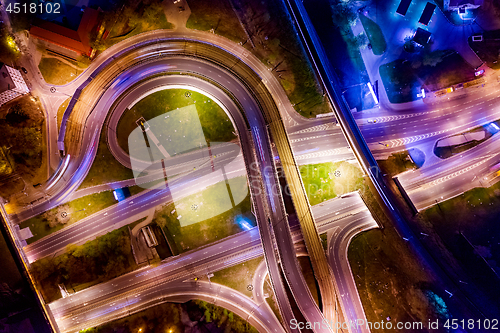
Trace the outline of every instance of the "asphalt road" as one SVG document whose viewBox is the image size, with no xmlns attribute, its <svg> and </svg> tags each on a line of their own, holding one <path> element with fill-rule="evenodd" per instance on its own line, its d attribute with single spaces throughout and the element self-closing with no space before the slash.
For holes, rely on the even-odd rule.
<svg viewBox="0 0 500 333">
<path fill-rule="evenodd" d="M 191 279 L 191 285 L 197 285 L 192 278 L 202 276 L 263 255 L 257 227 L 230 237 L 213 244 L 166 259 L 158 267 L 148 267 L 132 272 L 109 281 L 86 289 L 54 302 L 50 304 L 50 308 L 64 332 L 73 332 L 85 325 L 92 326 L 120 316 L 125 316 L 131 309 L 140 307 L 151 302 L 160 302 L 168 293 L 169 287 L 187 279 Z M 368 223 L 369 215 L 357 193 L 353 193 L 349 198 L 331 200 L 317 210 L 319 231 L 323 233 L 329 230 L 344 230 L 354 234 L 360 232 L 358 223 L 352 223 L 352 218 L 362 214 L 364 223 Z M 294 243 L 301 241 L 302 237 L 299 227 L 295 227 L 291 233 Z M 242 296 L 230 296 L 226 299 L 239 299 L 244 310 L 247 300 Z M 347 251 L 340 251 L 339 258 L 346 260 Z M 342 267 L 343 274 L 350 275 L 350 271 Z M 261 306 L 262 302 L 257 300 L 255 306 Z M 218 295 L 217 299 L 221 299 L 223 295 Z M 356 293 L 355 285 L 352 292 Z M 337 205 L 343 208 L 336 209 Z M 350 280 L 348 276 L 343 279 Z M 268 328 L 268 332 L 274 329 Z M 265 275 L 260 276 L 264 279 Z M 336 258 L 331 263 L 335 262 Z"/>
<path fill-rule="evenodd" d="M 316 138 L 311 138 L 311 147 L 303 144 L 298 144 L 294 147 L 292 142 L 292 145 L 294 152 L 297 151 L 303 155 L 309 156 L 304 159 L 307 161 L 316 161 L 315 160 L 321 161 L 321 158 L 325 158 L 325 156 L 333 156 L 337 153 L 342 157 L 352 156 L 352 152 L 351 155 L 345 148 L 345 144 L 339 136 L 339 131 L 335 129 L 331 129 L 331 133 L 325 136 L 324 135 L 325 130 L 319 128 L 315 131 L 320 132 L 320 135 L 316 135 Z M 393 120 L 387 120 L 393 122 L 390 126 L 385 125 L 389 128 L 392 126 L 397 133 L 395 134 L 391 132 L 383 133 L 386 139 L 388 135 L 392 136 L 403 135 L 410 135 L 400 145 L 399 141 L 390 144 L 391 148 L 399 147 L 402 145 L 418 141 L 422 141 L 429 137 L 428 135 L 433 133 L 437 131 L 430 132 L 433 130 L 433 126 L 439 126 L 438 121 L 445 120 L 451 123 L 457 121 L 457 117 L 464 113 L 463 111 L 458 115 L 454 118 L 450 118 L 449 110 L 443 109 L 435 112 L 443 111 L 441 116 L 438 120 L 433 120 L 436 125 L 432 125 L 431 123 L 423 123 L 426 125 L 423 131 L 419 133 L 420 129 L 417 125 L 412 125 L 418 127 L 413 130 L 413 133 L 403 132 L 400 133 L 395 130 L 408 130 L 403 126 L 408 124 L 408 125 L 412 122 L 417 122 L 421 123 L 427 119 L 431 119 L 434 117 L 427 116 L 420 119 L 419 118 L 409 119 L 415 116 Z M 460 130 L 462 127 L 459 126 L 471 126 L 471 124 L 478 124 L 478 123 L 490 121 L 491 118 L 497 117 L 496 113 L 491 113 L 491 109 L 496 105 L 490 105 L 491 103 L 495 103 L 497 100 L 493 97 L 488 97 L 492 100 L 485 99 L 487 98 L 482 98 L 477 102 L 478 99 L 473 96 L 469 98 L 471 104 L 466 108 L 474 108 L 481 107 L 480 111 L 486 114 L 486 115 L 482 117 L 476 118 L 475 112 L 471 117 L 470 121 L 468 120 L 461 125 L 457 126 L 450 125 L 450 129 L 445 131 L 441 133 L 435 134 L 433 136 L 444 133 Z M 59 182 L 61 183 L 53 187 L 54 193 L 64 193 L 57 198 L 51 199 L 53 203 L 50 203 L 44 207 L 40 208 L 42 211 L 47 210 L 43 208 L 62 202 L 68 198 L 76 187 L 76 183 L 70 183 L 70 185 L 65 187 L 63 182 Z M 363 134 L 368 137 L 367 142 L 374 142 L 379 140 L 383 137 L 379 137 L 381 129 L 378 124 L 382 124 L 377 121 L 377 125 L 372 125 L 375 126 L 369 130 L 373 131 L 365 135 L 365 131 L 363 128 Z M 68 169 L 69 174 L 73 173 L 75 175 L 73 179 L 82 178 L 86 173 L 84 169 L 75 169 L 70 166 Z M 299 126 L 301 122 L 304 123 L 302 119 L 292 116 L 289 117 L 291 119 L 285 118 L 285 124 L 290 127 L 292 126 L 288 124 L 293 124 L 293 126 Z M 341 147 L 334 146 L 335 148 L 328 144 L 326 144 L 319 149 L 315 151 L 310 150 L 318 148 L 317 144 L 326 138 L 331 139 L 333 144 Z M 298 140 L 295 142 L 301 142 L 306 141 L 309 136 L 298 133 L 294 139 L 292 133 L 289 137 L 293 140 Z M 97 136 L 90 131 L 88 135 L 84 138 L 83 142 L 95 142 Z M 86 149 L 86 155 L 92 156 L 93 153 L 95 153 L 94 146 L 89 144 Z M 453 185 L 449 185 L 452 183 L 448 183 L 449 190 L 444 191 L 445 195 L 453 195 L 453 188 L 457 188 Z M 427 195 L 427 197 L 423 198 L 422 197 L 422 201 L 432 202 L 433 197 Z M 450 105 L 445 107 L 449 109 L 455 105 L 453 101 L 449 101 Z M 91 161 L 85 159 L 83 165 L 87 165 L 90 166 Z M 327 152 L 333 149 L 343 149 L 345 150 L 341 150 L 333 152 Z M 96 129 L 98 121 L 95 126 L 92 121 L 91 127 Z M 71 165 L 78 164 L 78 160 L 74 161 L 76 162 L 71 161 Z M 467 184 L 467 181 L 464 177 L 463 184 Z M 109 97 L 112 99 L 118 95 L 114 95 Z M 436 191 L 436 193 L 443 193 L 441 189 L 440 191 Z M 22 215 L 17 219 L 20 220 L 23 218 Z M 302 163 L 300 158 L 298 158 L 299 163 Z M 84 76 L 78 80 L 83 80 Z M 484 167 L 485 171 L 487 168 L 485 165 Z M 441 178 L 446 177 L 444 174 Z M 436 132 L 443 131 L 441 129 Z M 382 147 L 381 144 L 378 148 Z M 432 172 L 431 175 L 428 177 L 432 177 Z M 463 104 L 463 100 L 460 104 Z M 457 105 L 460 102 L 456 102 Z M 97 114 L 94 111 L 93 114 Z M 293 115 L 293 111 L 290 115 Z M 90 117 L 89 120 L 93 120 Z M 316 121 L 319 123 L 322 121 Z M 369 127 L 373 127 L 370 124 Z M 34 209 L 38 209 L 35 206 Z M 25 214 L 29 216 L 29 213 Z M 63 91 L 63 88 L 60 90 Z M 489 102 L 490 104 L 485 103 Z M 488 145 L 490 144 L 488 141 Z M 306 158 L 310 158 L 309 160 Z M 457 171 L 453 172 L 456 173 Z"/>
</svg>

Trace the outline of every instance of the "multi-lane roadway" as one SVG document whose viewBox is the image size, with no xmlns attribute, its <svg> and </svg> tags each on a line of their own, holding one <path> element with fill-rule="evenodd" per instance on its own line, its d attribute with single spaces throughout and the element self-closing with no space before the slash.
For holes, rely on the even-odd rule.
<svg viewBox="0 0 500 333">
<path fill-rule="evenodd" d="M 174 61 L 182 62 L 182 58 L 165 60 L 158 56 L 164 53 L 180 51 L 169 41 L 168 46 L 162 46 L 159 38 L 152 46 L 149 40 L 166 36 L 163 32 L 152 32 L 126 41 L 115 48 L 106 51 L 107 56 L 123 52 L 123 57 L 110 64 L 108 74 L 98 77 L 101 83 L 111 80 L 103 93 L 97 87 L 85 92 L 90 96 L 80 102 L 73 119 L 82 124 L 84 119 L 87 126 L 81 138 L 73 141 L 79 149 L 74 150 L 77 154 L 71 156 L 65 173 L 68 177 L 61 177 L 45 196 L 41 197 L 28 209 L 13 216 L 13 221 L 21 221 L 66 201 L 71 197 L 90 167 L 103 120 L 112 104 L 123 92 L 127 85 L 121 83 L 126 74 L 135 82 L 142 78 L 147 67 L 147 74 L 168 70 Z M 420 147 L 428 147 L 439 137 L 497 119 L 498 99 L 491 84 L 488 92 L 480 91 L 473 93 L 459 101 L 451 101 L 434 106 L 427 106 L 417 113 L 387 111 L 374 114 L 365 113 L 356 119 L 372 151 L 381 156 L 419 143 Z M 298 116 L 286 100 L 286 95 L 263 65 L 245 50 L 217 36 L 209 36 L 200 32 L 192 32 L 191 39 L 207 40 L 235 54 L 264 78 L 263 82 L 276 100 L 289 136 L 290 142 L 298 163 L 303 164 L 328 160 L 354 159 L 353 154 L 339 128 L 333 124 L 331 119 L 320 119 L 307 121 Z M 411 184 L 410 196 L 424 207 L 432 203 L 436 194 L 430 191 L 418 196 L 418 186 L 424 186 L 432 178 L 435 193 L 447 196 L 456 195 L 457 188 L 464 190 L 468 186 L 458 187 L 456 182 L 469 183 L 468 178 L 478 181 L 489 165 L 497 162 L 493 157 L 480 164 L 474 162 L 495 144 L 497 140 L 491 140 L 479 148 L 464 154 L 466 158 L 455 157 L 441 162 L 428 155 L 429 160 L 441 165 L 426 169 L 426 165 L 419 171 L 401 178 L 403 183 Z M 92 237 L 104 227 L 112 228 L 120 218 L 133 215 L 144 207 L 156 204 L 151 199 L 159 190 L 151 190 L 121 204 L 109 208 L 109 218 L 93 217 L 88 220 L 27 248 L 29 258 L 36 258 L 63 249 L 65 244 L 61 240 L 66 239 L 69 243 Z M 197 73 L 206 76 L 234 93 L 234 86 L 220 77 L 215 77 L 216 69 L 211 63 L 194 61 L 180 66 L 185 73 Z M 96 60 L 86 72 L 73 83 L 65 87 L 58 87 L 55 93 L 44 91 L 46 95 L 52 94 L 60 99 L 64 96 L 71 96 L 77 86 L 83 83 L 103 62 L 101 57 Z M 267 223 L 266 211 L 275 211 L 274 221 L 280 224 L 285 218 L 281 209 L 281 199 L 278 195 L 256 201 L 264 203 L 260 210 L 263 214 L 260 219 Z M 264 187 L 276 185 L 271 174 L 266 175 L 265 166 L 272 166 L 271 160 L 265 156 L 267 148 L 255 149 L 261 162 Z M 257 124 L 253 133 L 253 145 L 264 142 L 268 144 L 268 134 L 263 128 L 261 119 L 254 118 Z M 197 178 L 207 169 L 200 168 L 198 175 L 191 173 L 176 181 L 180 184 L 192 177 Z M 245 167 L 240 154 L 240 164 L 234 166 L 234 174 L 245 174 Z M 134 59 L 149 60 L 128 71 Z M 212 184 L 218 178 L 206 177 L 203 184 Z M 179 157 L 179 163 L 192 163 L 188 157 Z M 269 240 L 267 248 L 272 248 L 271 235 L 261 235 Z M 285 227 L 281 240 L 286 243 L 288 232 Z M 95 105 L 89 117 L 85 106 Z M 168 33 L 168 39 L 186 37 Z M 188 86 L 201 86 L 200 82 L 194 83 L 183 82 Z M 220 91 L 209 93 L 222 100 Z M 245 112 L 254 108 L 257 113 L 258 107 L 244 107 Z M 448 190 L 443 192 L 438 186 L 448 186 Z M 289 267 L 293 267 L 295 259 L 292 255 Z M 246 97 L 239 97 L 238 101 L 243 104 Z M 476 171 L 475 178 L 465 176 Z M 88 225 L 86 231 L 76 229 Z M 305 284 L 297 280 L 299 289 Z M 246 152 L 246 161 L 253 152 Z M 149 57 L 158 57 L 154 63 Z M 49 142 L 55 140 L 51 133 Z M 56 153 L 52 147 L 51 158 Z M 457 105 L 466 105 L 458 110 Z M 390 145 L 385 148 L 380 142 Z M 133 53 L 126 48 L 134 48 Z M 311 303 L 308 308 L 315 308 Z M 186 195 L 190 193 L 187 186 Z M 275 259 L 273 265 L 278 266 Z M 174 162 L 170 167 L 176 167 Z"/>
</svg>

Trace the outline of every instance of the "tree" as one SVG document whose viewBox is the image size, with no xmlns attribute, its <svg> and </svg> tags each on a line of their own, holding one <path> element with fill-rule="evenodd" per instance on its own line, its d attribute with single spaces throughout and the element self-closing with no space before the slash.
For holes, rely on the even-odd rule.
<svg viewBox="0 0 500 333">
<path fill-rule="evenodd" d="M 20 124 L 21 123 L 29 119 L 29 117 L 26 113 L 21 107 L 22 106 L 18 103 L 17 103 L 10 107 L 10 108 L 8 113 L 5 118 L 9 124 L 14 125 Z"/>
<path fill-rule="evenodd" d="M 353 10 L 351 5 L 351 1 L 346 1 L 338 0 L 331 4 L 332 14 L 332 20 L 335 25 L 338 26 L 342 34 L 344 35 L 349 33 L 350 26 L 354 24 L 356 20 L 357 16 L 355 11 Z"/>
<path fill-rule="evenodd" d="M 442 50 L 435 50 L 437 51 L 429 52 L 425 53 L 423 56 L 422 62 L 424 66 L 430 66 L 434 67 L 442 61 L 447 54 L 449 52 Z"/>
</svg>

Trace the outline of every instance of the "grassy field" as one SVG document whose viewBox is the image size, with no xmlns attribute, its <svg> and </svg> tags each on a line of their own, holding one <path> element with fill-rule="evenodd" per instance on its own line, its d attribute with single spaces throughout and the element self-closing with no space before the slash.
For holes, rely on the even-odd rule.
<svg viewBox="0 0 500 333">
<path fill-rule="evenodd" d="M 253 296 L 252 295 L 252 291 L 247 288 L 252 282 L 255 271 L 260 263 L 263 261 L 263 257 L 259 257 L 237 265 L 230 267 L 224 269 L 213 273 L 215 275 L 209 279 L 213 282 L 218 283 L 228 287 L 236 290 L 244 294 L 249 297 Z"/>
<path fill-rule="evenodd" d="M 15 193 L 21 191 L 24 187 L 23 181 L 15 176 L 21 177 L 29 186 L 43 182 L 47 179 L 47 167 L 45 131 L 45 120 L 41 105 L 36 99 L 32 99 L 29 95 L 27 95 L 5 104 L 0 107 L 0 126 L 2 130 L 0 133 L 0 179 L 3 179 L 0 186 L 0 195 L 6 198 Z"/>
<path fill-rule="evenodd" d="M 478 255 L 480 252 L 492 267 L 498 262 L 500 252 L 496 244 L 500 242 L 497 220 L 499 213 L 500 183 L 488 189 L 474 189 L 461 196 L 439 204 L 414 217 L 399 195 L 399 205 L 417 236 L 422 231 L 426 236 L 419 236 L 420 240 L 441 267 L 452 277 L 469 283 L 460 286 L 462 290 L 472 302 L 483 307 L 481 311 L 487 310 L 491 313 L 498 313 L 498 308 L 494 308 L 499 296 L 497 278 Z M 392 322 L 434 320 L 449 315 L 443 305 L 453 307 L 448 302 L 453 303 L 436 283 L 431 271 L 421 269 L 420 259 L 409 252 L 405 243 L 395 231 L 367 186 L 361 193 L 375 219 L 386 228 L 367 231 L 354 238 L 349 248 L 348 257 L 368 321 L 375 322 L 390 316 Z M 473 249 L 459 234 L 460 229 L 475 246 Z M 468 264 L 459 261 L 468 258 Z M 395 185 L 391 185 L 393 191 L 397 191 Z"/>
<path fill-rule="evenodd" d="M 147 333 L 152 332 L 164 332 L 173 333 L 190 331 L 194 329 L 204 332 L 227 332 L 250 333 L 257 333 L 257 331 L 244 320 L 235 314 L 225 309 L 203 301 L 195 300 L 181 304 L 177 303 L 163 303 L 120 319 L 112 321 L 101 326 L 80 331 L 80 333 L 107 333 L 120 332 L 124 333 L 139 332 Z"/>
<path fill-rule="evenodd" d="M 384 84 L 389 100 L 393 103 L 400 103 L 412 101 L 419 98 L 417 95 L 422 87 L 429 91 L 434 91 L 452 86 L 452 85 L 473 80 L 474 78 L 474 69 L 456 52 L 449 50 L 436 50 L 431 52 L 426 50 L 409 59 L 398 59 L 392 62 L 380 66 L 379 71 Z"/>
<path fill-rule="evenodd" d="M 340 195 L 360 189 L 363 185 L 362 171 L 355 165 L 345 162 L 325 162 L 327 163 L 304 165 L 300 167 L 300 172 L 309 201 L 312 206 Z"/>
<path fill-rule="evenodd" d="M 47 83 L 55 85 L 63 85 L 68 83 L 74 80 L 78 75 L 82 73 L 82 70 L 76 69 L 70 66 L 55 58 L 48 58 L 42 57 L 42 58 L 38 66 L 41 73 Z"/>
<path fill-rule="evenodd" d="M 348 250 L 348 259 L 368 322 L 375 322 L 386 321 L 389 316 L 392 323 L 409 321 L 413 322 L 420 321 L 425 322 L 439 318 L 437 314 L 439 309 L 436 302 L 438 296 L 432 292 L 438 287 L 434 284 L 435 279 L 430 271 L 421 269 L 420 258 L 409 251 L 406 243 L 397 233 L 367 185 L 361 193 L 375 219 L 384 226 L 384 229 L 377 229 L 364 232 L 353 238 Z"/>
<path fill-rule="evenodd" d="M 237 17 L 231 7 L 230 0 L 216 0 L 208 2 L 201 0 L 191 0 L 189 3 L 191 14 L 187 22 L 186 28 L 207 31 L 213 29 L 215 33 L 237 42 L 243 42 L 247 39 L 245 33 L 240 24 Z"/>
<path fill-rule="evenodd" d="M 385 52 L 387 45 L 381 29 L 380 28 L 377 23 L 360 13 L 359 17 L 362 24 L 372 47 L 372 52 L 376 55 L 381 55 Z"/>
<path fill-rule="evenodd" d="M 420 270 L 420 264 L 407 251 L 406 246 L 398 235 L 392 230 L 385 229 L 365 232 L 354 238 L 349 248 L 348 257 L 368 322 L 379 322 L 389 317 L 392 322 L 419 321 L 425 322 L 436 319 L 436 310 L 433 306 L 432 301 L 427 295 L 431 285 L 431 278 L 424 272 Z"/>
<path fill-rule="evenodd" d="M 241 43 L 258 57 L 261 61 L 269 67 L 284 89 L 297 112 L 306 117 L 315 117 L 317 114 L 331 112 L 329 104 L 316 80 L 311 66 L 282 3 L 278 1 L 264 2 L 259 2 L 244 0 L 233 1 L 234 11 L 231 7 L 229 0 L 220 0 L 207 2 L 199 0 L 189 2 L 191 15 L 187 23 L 188 28 L 203 30 L 214 29 L 215 33 Z"/>
<path fill-rule="evenodd" d="M 426 228 L 423 232 L 429 234 L 432 241 L 437 244 L 443 244 L 453 257 L 467 274 L 469 279 L 477 286 L 481 288 L 483 293 L 481 299 L 488 299 L 492 302 L 498 304 L 497 300 L 500 298 L 500 292 L 497 287 L 500 273 L 500 228 L 498 221 L 500 214 L 500 183 L 499 182 L 488 188 L 475 188 L 455 198 L 441 202 L 423 212 L 418 221 L 421 228 Z"/>
<path fill-rule="evenodd" d="M 102 130 L 99 144 L 95 158 L 91 167 L 86 177 L 78 189 L 82 189 L 93 186 L 122 180 L 131 179 L 134 177 L 132 170 L 124 166 L 115 159 L 108 147 L 106 141 L 106 129 Z"/>
<path fill-rule="evenodd" d="M 251 204 L 245 177 L 237 177 L 232 180 L 231 185 L 235 205 L 228 205 L 228 198 L 224 198 L 225 184 L 221 183 L 213 185 L 198 193 L 179 200 L 174 204 L 170 204 L 155 213 L 153 221 L 163 228 L 172 247 L 175 255 L 216 241 L 245 230 L 244 221 L 251 227 L 256 225 L 251 211 Z"/>
<path fill-rule="evenodd" d="M 199 145 L 199 140 L 204 145 L 208 142 L 226 142 L 237 138 L 232 132 L 235 130 L 227 114 L 212 100 L 199 93 L 181 89 L 166 89 L 152 94 L 144 98 L 131 109 L 124 112 L 120 119 L 116 131 L 119 145 L 124 151 L 129 152 L 129 140 L 138 140 L 144 142 L 143 135 L 136 122 L 139 118 L 143 117 L 151 127 L 153 132 L 171 155 L 175 150 L 182 151 L 182 146 L 186 145 L 190 147 Z M 199 124 L 201 124 L 202 133 L 198 133 Z M 144 150 L 141 146 L 136 149 Z M 185 139 L 186 136 L 192 140 Z"/>
<path fill-rule="evenodd" d="M 123 274 L 131 271 L 137 268 L 133 256 L 131 248 L 129 231 L 127 225 L 79 246 L 75 245 L 68 245 L 66 253 L 56 257 L 48 257 L 40 259 L 31 264 L 32 272 L 38 284 L 42 287 L 41 290 L 45 300 L 48 303 L 56 299 L 62 297 L 57 284 L 64 284 L 70 293 L 82 290 L 98 283 L 104 282 Z"/>
<path fill-rule="evenodd" d="M 386 92 L 391 103 L 401 103 L 413 101 L 417 99 L 417 94 L 420 88 L 420 83 L 411 66 L 410 62 L 404 62 L 400 58 L 390 63 L 380 66 L 379 71 Z"/>
<path fill-rule="evenodd" d="M 101 41 L 95 45 L 99 51 L 103 51 L 107 48 L 125 39 L 144 32 L 162 29 L 172 29 L 173 25 L 168 20 L 164 13 L 162 4 L 154 1 L 147 3 L 143 2 L 139 3 L 133 2 L 129 2 L 123 7 L 113 4 L 117 8 L 105 10 L 103 19 L 105 26 L 112 27 L 108 37 L 105 41 Z"/>
<path fill-rule="evenodd" d="M 32 243 L 44 237 L 76 222 L 116 203 L 116 201 L 113 196 L 112 191 L 106 191 L 98 193 L 92 194 L 72 201 L 52 209 L 46 212 L 25 221 L 20 224 L 21 228 L 29 227 L 34 237 L 27 239 L 28 244 Z M 68 215 L 65 217 L 61 216 L 64 212 Z"/>
<path fill-rule="evenodd" d="M 408 170 L 415 169 L 416 165 L 409 159 L 408 151 L 402 151 L 404 152 L 394 153 L 385 160 L 378 160 L 377 162 L 382 171 L 392 177 L 403 172 Z"/>
<path fill-rule="evenodd" d="M 64 113 L 71 99 L 72 98 L 68 98 L 59 106 L 57 114 L 57 119 L 58 131 L 60 128 L 61 124 Z"/>
</svg>

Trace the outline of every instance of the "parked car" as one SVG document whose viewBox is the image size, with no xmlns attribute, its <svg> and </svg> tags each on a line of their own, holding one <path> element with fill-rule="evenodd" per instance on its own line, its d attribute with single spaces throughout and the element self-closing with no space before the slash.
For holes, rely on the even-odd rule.
<svg viewBox="0 0 500 333">
<path fill-rule="evenodd" d="M 22 72 L 25 74 L 29 73 L 28 72 L 24 67 L 21 67 Z"/>
</svg>

